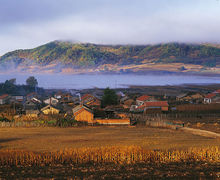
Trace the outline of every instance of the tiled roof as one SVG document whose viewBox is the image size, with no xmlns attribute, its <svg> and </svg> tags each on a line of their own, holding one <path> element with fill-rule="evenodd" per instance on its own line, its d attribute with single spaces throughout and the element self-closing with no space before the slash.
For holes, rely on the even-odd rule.
<svg viewBox="0 0 220 180">
<path fill-rule="evenodd" d="M 187 93 L 183 93 L 185 94 L 181 94 L 176 97 L 179 98 L 179 99 L 184 97 L 187 96 Z"/>
<path fill-rule="evenodd" d="M 144 101 L 145 101 L 149 99 L 151 97 L 147 95 L 143 95 L 139 97 L 135 100 Z"/>
<path fill-rule="evenodd" d="M 144 105 L 138 107 L 138 109 L 142 109 L 146 107 L 168 107 L 169 106 L 167 101 L 158 101 L 154 102 L 145 102 Z"/>
<path fill-rule="evenodd" d="M 9 96 L 8 94 L 4 94 L 0 96 L 0 99 L 3 99 Z"/>
<path fill-rule="evenodd" d="M 76 113 L 82 110 L 83 109 L 84 109 L 92 113 L 92 110 L 87 107 L 88 106 L 83 105 L 79 105 L 77 106 L 72 109 L 73 113 Z"/>
<path fill-rule="evenodd" d="M 220 89 L 219 89 L 214 92 L 215 93 L 220 93 Z"/>
<path fill-rule="evenodd" d="M 206 98 L 210 99 L 208 98 L 212 98 L 217 95 L 215 93 L 212 93 L 208 94 L 204 97 Z"/>
<path fill-rule="evenodd" d="M 33 92 L 28 94 L 27 93 L 27 97 L 37 95 L 37 93 L 36 92 Z"/>
<path fill-rule="evenodd" d="M 41 107 L 41 111 L 43 111 L 47 109 L 52 108 L 58 110 L 59 110 L 59 109 L 51 105 L 48 105 L 46 106 L 42 108 Z"/>
<path fill-rule="evenodd" d="M 84 100 L 90 97 L 94 97 L 94 96 L 90 94 L 86 94 L 82 96 L 81 99 Z"/>
<path fill-rule="evenodd" d="M 145 102 L 145 106 L 148 107 L 154 107 L 158 106 L 163 107 L 168 107 L 169 106 L 167 101 L 157 101 L 153 102 Z"/>
</svg>

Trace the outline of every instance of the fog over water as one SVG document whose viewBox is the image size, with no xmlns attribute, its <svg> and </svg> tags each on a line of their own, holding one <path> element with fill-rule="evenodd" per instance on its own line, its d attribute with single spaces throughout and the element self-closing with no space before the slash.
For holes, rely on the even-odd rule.
<svg viewBox="0 0 220 180">
<path fill-rule="evenodd" d="M 26 79 L 30 76 L 35 76 L 38 81 L 39 87 L 47 88 L 68 89 L 77 89 L 96 88 L 94 87 L 100 88 L 104 88 L 108 87 L 113 88 L 125 88 L 130 86 L 128 85 L 169 85 L 192 84 L 203 84 L 220 83 L 220 77 L 209 76 L 205 76 L 173 75 L 136 75 L 132 74 L 120 75 L 108 75 L 104 74 L 94 75 L 72 75 L 50 74 L 36 74 L 32 75 L 28 74 L 0 74 L 0 82 L 4 82 L 9 79 L 16 78 L 16 84 L 25 84 Z"/>
</svg>

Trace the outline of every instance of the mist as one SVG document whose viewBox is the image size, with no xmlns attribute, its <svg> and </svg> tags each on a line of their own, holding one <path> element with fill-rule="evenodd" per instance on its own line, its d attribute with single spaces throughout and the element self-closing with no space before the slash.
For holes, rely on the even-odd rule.
<svg viewBox="0 0 220 180">
<path fill-rule="evenodd" d="M 80 1 L 78 0 L 74 1 L 66 0 L 62 1 L 42 0 L 37 1 L 29 0 L 23 0 L 19 1 L 11 0 L 4 0 L 0 2 L 0 55 L 12 50 L 19 49 L 33 48 L 42 44 L 55 40 L 70 40 L 76 42 L 103 44 L 152 44 L 172 42 L 195 43 L 220 43 L 220 2 L 215 0 L 196 0 L 192 1 L 188 0 L 184 1 L 164 0 L 139 0 L 135 1 L 127 0 L 115 1 L 117 0 L 108 1 L 96 0 L 92 1 L 86 0 Z"/>
<path fill-rule="evenodd" d="M 161 75 L 149 74 L 144 75 L 126 74 L 120 74 L 122 75 L 117 74 L 111 75 L 113 74 L 92 74 L 74 75 L 52 74 L 27 74 L 23 73 L 23 74 L 19 73 L 19 74 L 13 73 L 15 74 L 9 73 L 11 74 L 5 74 L 4 76 L 0 76 L 0 83 L 2 83 L 9 79 L 16 78 L 16 84 L 26 84 L 26 79 L 30 76 L 34 76 L 38 82 L 38 86 L 48 89 L 74 89 L 78 90 L 82 89 L 103 88 L 108 88 L 106 87 L 115 88 L 127 88 L 130 86 L 144 86 L 149 85 L 147 86 L 162 85 L 170 85 L 193 84 L 209 84 L 220 83 L 219 78 L 214 76 L 182 75 L 175 74 L 171 75 L 165 74 Z"/>
</svg>

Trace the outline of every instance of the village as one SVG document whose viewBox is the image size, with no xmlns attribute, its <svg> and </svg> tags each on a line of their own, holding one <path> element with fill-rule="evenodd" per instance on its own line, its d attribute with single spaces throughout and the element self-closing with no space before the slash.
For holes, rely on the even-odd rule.
<svg viewBox="0 0 220 180">
<path fill-rule="evenodd" d="M 183 93 L 176 96 L 162 95 L 161 96 L 141 93 L 130 93 L 129 91 L 113 90 L 107 88 L 107 91 L 115 92 L 115 99 L 113 103 L 111 99 L 111 93 L 107 99 L 107 103 L 103 103 L 103 97 L 109 95 L 104 93 L 106 90 L 92 91 L 92 90 L 88 93 L 78 91 L 74 93 L 70 91 L 55 90 L 42 93 L 32 92 L 24 96 L 21 95 L 5 94 L 0 95 L 0 122 L 26 121 L 35 121 L 39 119 L 55 125 L 57 125 L 58 121 L 62 121 L 62 123 L 74 121 L 89 125 L 134 125 L 143 123 L 146 124 L 146 117 L 167 117 L 177 117 L 173 120 L 181 119 L 182 116 L 201 118 L 203 114 L 218 113 L 220 106 L 220 88 L 205 94 L 197 92 L 193 92 Z M 185 124 L 182 120 L 179 122 Z"/>
</svg>

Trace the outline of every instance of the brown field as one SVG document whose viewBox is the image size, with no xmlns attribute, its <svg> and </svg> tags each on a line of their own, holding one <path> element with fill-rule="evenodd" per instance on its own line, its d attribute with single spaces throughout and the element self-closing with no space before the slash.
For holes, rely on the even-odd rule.
<svg viewBox="0 0 220 180">
<path fill-rule="evenodd" d="M 10 149 L 17 150 L 23 150 L 39 152 L 49 152 L 61 150 L 68 148 L 93 147 L 113 146 L 118 145 L 123 145 L 127 146 L 134 145 L 142 147 L 148 149 L 185 149 L 191 147 L 200 147 L 215 146 L 220 144 L 220 140 L 191 134 L 176 130 L 165 129 L 161 129 L 142 127 L 115 127 L 102 126 L 98 127 L 88 127 L 66 128 L 54 128 L 50 127 L 32 128 L 0 128 L 0 150 Z"/>
<path fill-rule="evenodd" d="M 210 178 L 215 179 L 220 177 L 220 156 L 219 151 L 220 139 L 209 138 L 196 135 L 177 130 L 157 128 L 137 127 L 123 127 L 102 126 L 98 127 L 57 128 L 48 127 L 30 128 L 0 128 L 0 178 L 5 179 L 44 178 L 49 179 L 53 178 L 60 179 L 122 179 L 171 179 L 175 178 L 188 179 L 205 179 Z"/>
</svg>

